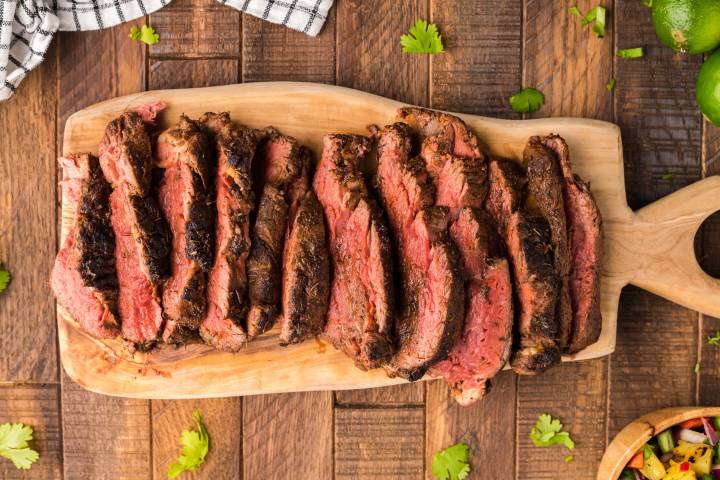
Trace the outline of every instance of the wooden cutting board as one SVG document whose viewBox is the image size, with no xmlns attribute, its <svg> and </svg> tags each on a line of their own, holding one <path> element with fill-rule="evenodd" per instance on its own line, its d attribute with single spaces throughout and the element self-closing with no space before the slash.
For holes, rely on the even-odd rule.
<svg viewBox="0 0 720 480">
<path fill-rule="evenodd" d="M 564 361 L 575 361 L 607 355 L 614 351 L 618 303 L 622 287 L 631 283 L 690 308 L 714 316 L 720 316 L 720 282 L 704 273 L 697 263 L 693 247 L 694 235 L 704 219 L 720 208 L 720 176 L 702 180 L 634 213 L 626 204 L 621 137 L 619 127 L 602 121 L 566 118 L 514 121 L 462 115 L 492 154 L 519 159 L 529 136 L 559 133 L 569 142 L 573 170 L 589 182 L 604 218 L 605 254 L 602 278 L 603 331 L 598 342 Z M 389 379 L 382 370 L 363 372 L 355 368 L 352 361 L 329 345 L 314 341 L 287 348 L 278 346 L 277 331 L 271 331 L 237 354 L 220 353 L 200 344 L 129 355 L 120 341 L 98 341 L 85 334 L 66 312 L 58 308 L 58 325 L 62 365 L 72 378 L 87 389 L 104 394 L 145 398 L 195 398 L 315 390 L 336 390 L 376 387 L 402 383 L 403 379 Z M 193 118 L 207 111 L 229 111 L 234 120 L 256 129 L 272 125 L 320 153 L 323 134 L 342 132 L 367 134 L 366 125 L 391 123 L 401 103 L 354 90 L 318 84 L 281 82 L 247 84 L 197 89 L 153 91 L 113 99 L 79 111 L 67 120 L 62 153 L 96 152 L 106 124 L 124 110 L 160 99 L 169 105 L 158 120 L 163 128 L 175 123 L 182 112 Z M 75 206 L 62 199 L 62 238 L 73 220 Z"/>
</svg>

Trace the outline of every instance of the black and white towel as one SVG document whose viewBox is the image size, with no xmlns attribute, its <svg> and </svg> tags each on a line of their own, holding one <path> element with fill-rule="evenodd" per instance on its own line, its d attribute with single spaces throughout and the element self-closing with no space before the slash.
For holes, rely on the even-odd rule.
<svg viewBox="0 0 720 480">
<path fill-rule="evenodd" d="M 147 15 L 167 5 L 171 0 L 0 0 L 0 102 L 12 95 L 26 74 L 42 62 L 51 40 L 57 31 L 71 31 L 94 30 L 109 27 Z M 217 0 L 224 4 L 263 19 L 315 36 L 320 32 L 334 0 Z"/>
</svg>

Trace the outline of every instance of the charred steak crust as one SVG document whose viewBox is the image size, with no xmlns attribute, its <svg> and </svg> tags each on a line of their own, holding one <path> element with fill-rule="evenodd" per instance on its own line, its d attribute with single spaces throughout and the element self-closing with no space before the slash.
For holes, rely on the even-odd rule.
<svg viewBox="0 0 720 480">
<path fill-rule="evenodd" d="M 328 230 L 329 247 L 334 275 L 326 325 L 322 336 L 354 359 L 357 366 L 363 369 L 379 367 L 387 362 L 393 353 L 392 335 L 394 306 L 391 246 L 388 228 L 382 212 L 370 194 L 359 166 L 370 150 L 371 139 L 355 135 L 330 135 L 325 137 L 323 155 L 313 182 L 314 189 L 323 208 Z"/>
<path fill-rule="evenodd" d="M 56 258 L 51 275 L 51 286 L 58 301 L 88 334 L 96 338 L 112 338 L 120 333 L 120 322 L 117 308 L 118 294 L 118 283 L 114 257 L 115 239 L 110 218 L 109 198 L 111 188 L 104 178 L 97 158 L 86 154 L 70 156 L 60 160 L 63 165 L 63 195 L 77 202 L 75 218 L 65 241 Z"/>
<path fill-rule="evenodd" d="M 248 336 L 253 338 L 269 330 L 275 323 L 280 312 L 282 280 L 282 261 L 289 206 L 289 190 L 301 174 L 300 145 L 294 138 L 281 135 L 276 129 L 269 127 L 265 132 L 265 137 L 258 148 L 255 164 L 254 173 L 256 191 L 260 192 L 260 198 L 252 232 L 252 246 L 247 264 L 248 272 L 250 308 L 247 318 Z"/>
<path fill-rule="evenodd" d="M 489 187 L 485 203 L 485 209 L 495 221 L 500 235 L 504 238 L 505 227 L 510 215 L 522 207 L 525 202 L 525 191 L 527 183 L 527 179 L 524 172 L 519 164 L 512 160 L 501 158 L 491 158 L 488 163 Z"/>
<path fill-rule="evenodd" d="M 290 204 L 283 258 L 282 316 L 280 320 L 281 331 L 280 336 L 281 346 L 300 342 L 312 336 L 319 335 L 324 329 L 330 293 L 330 262 L 323 211 L 318 199 L 310 187 L 313 158 L 309 149 L 303 147 L 300 152 L 301 174 L 289 191 Z"/>
<path fill-rule="evenodd" d="M 553 151 L 559 160 L 564 179 L 563 191 L 567 214 L 571 261 L 571 266 L 569 286 L 573 315 L 572 329 L 569 342 L 565 349 L 567 353 L 575 353 L 597 341 L 600 335 L 602 326 L 602 317 L 600 307 L 600 278 L 603 252 L 602 229 L 602 220 L 599 208 L 589 188 L 577 175 L 573 175 L 570 164 L 568 146 L 559 135 L 550 135 L 541 139 L 542 143 Z"/>
<path fill-rule="evenodd" d="M 570 252 L 568 240 L 568 230 L 563 195 L 563 179 L 560 164 L 553 151 L 543 145 L 539 137 L 531 137 L 524 151 L 523 159 L 527 173 L 529 193 L 534 200 L 538 210 L 547 221 L 550 228 L 554 267 L 560 282 L 559 296 L 557 300 L 556 313 L 558 320 L 558 346 L 563 350 L 568 343 L 572 325 L 572 312 L 569 288 L 570 260 Z"/>
<path fill-rule="evenodd" d="M 171 232 L 154 197 L 146 197 L 130 194 L 127 199 L 135 226 L 135 240 L 139 248 L 143 262 L 142 267 L 147 269 L 147 276 L 151 283 L 158 285 L 170 274 L 169 258 L 171 251 Z"/>
<path fill-rule="evenodd" d="M 507 225 L 506 239 L 513 269 L 520 309 L 518 326 L 519 338 L 519 349 L 512 354 L 511 366 L 516 372 L 522 374 L 534 374 L 542 372 L 560 360 L 560 351 L 557 344 L 558 325 L 556 315 L 556 306 L 559 289 L 559 281 L 554 267 L 550 243 L 551 235 L 549 225 L 543 217 L 520 210 L 511 215 Z"/>
<path fill-rule="evenodd" d="M 445 357 L 457 338 L 462 327 L 464 303 L 464 291 L 457 253 L 447 234 L 447 207 L 433 207 L 433 187 L 422 159 L 412 156 L 414 133 L 406 123 L 396 123 L 374 133 L 379 138 L 377 183 L 381 200 L 390 220 L 394 246 L 399 254 L 397 263 L 402 285 L 401 311 L 396 322 L 399 344 L 399 350 L 391 365 L 386 367 L 389 373 L 413 380 L 421 378 L 432 363 Z"/>
<path fill-rule="evenodd" d="M 217 174 L 215 183 L 217 212 L 215 261 L 208 278 L 207 294 L 209 307 L 200 327 L 200 334 L 205 342 L 225 351 L 236 352 L 244 346 L 247 336 L 243 325 L 248 309 L 247 274 L 246 263 L 250 250 L 250 218 L 254 205 L 254 194 L 252 190 L 252 162 L 261 136 L 260 132 L 237 125 L 232 122 L 228 113 L 207 113 L 199 120 L 214 136 L 217 158 Z"/>
<path fill-rule="evenodd" d="M 417 128 L 423 138 L 433 137 L 435 146 L 434 151 L 441 153 L 448 153 L 458 157 L 476 159 L 483 159 L 484 157 L 477 138 L 470 130 L 465 122 L 456 116 L 433 110 L 415 107 L 406 107 L 398 110 L 397 118 Z"/>
<path fill-rule="evenodd" d="M 210 148 L 210 137 L 203 125 L 182 115 L 178 124 L 163 132 L 158 139 L 157 160 L 160 167 L 164 169 L 163 178 L 159 188 L 160 205 L 173 233 L 172 275 L 165 283 L 163 294 L 163 307 L 167 322 L 162 338 L 169 343 L 180 343 L 189 332 L 197 330 L 206 311 L 206 273 L 212 268 L 215 242 L 214 229 L 215 214 L 211 191 L 214 186 L 212 177 L 213 169 L 214 150 Z"/>
<path fill-rule="evenodd" d="M 147 161 L 152 155 L 150 138 L 142 118 L 136 111 L 126 111 L 107 125 L 104 136 L 99 147 L 101 165 L 106 179 L 114 185 L 126 183 L 131 193 L 143 196 L 149 195 L 152 172 L 152 163 Z"/>
</svg>

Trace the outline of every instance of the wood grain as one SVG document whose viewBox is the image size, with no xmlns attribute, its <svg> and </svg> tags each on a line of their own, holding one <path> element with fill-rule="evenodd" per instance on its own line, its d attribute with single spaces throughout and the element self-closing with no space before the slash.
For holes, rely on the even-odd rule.
<svg viewBox="0 0 720 480">
<path fill-rule="evenodd" d="M 302 480 L 310 478 L 324 479 L 332 478 L 333 470 L 332 452 L 333 448 L 333 431 L 332 394 L 328 392 L 316 392 L 246 397 L 243 402 L 243 467 L 245 479 L 266 478 L 279 478 L 291 480 Z"/>
<path fill-rule="evenodd" d="M 398 0 L 390 2 L 383 0 L 345 0 L 337 4 L 337 84 L 362 90 L 416 105 L 426 105 L 428 98 L 428 76 L 429 56 L 404 54 L 398 37 L 416 22 L 418 18 L 427 18 L 427 0 Z"/>
<path fill-rule="evenodd" d="M 431 104 L 433 108 L 479 114 L 502 118 L 520 118 L 509 107 L 508 98 L 520 89 L 521 78 L 522 24 L 523 0 L 481 0 L 470 2 L 459 0 L 431 0 L 431 13 L 433 21 L 439 25 L 447 53 L 432 57 L 431 78 Z"/>
<path fill-rule="evenodd" d="M 182 430 L 197 430 L 193 417 L 193 412 L 198 409 L 210 439 L 210 450 L 201 469 L 195 472 L 184 473 L 182 478 L 193 479 L 233 480 L 241 477 L 241 457 L 240 446 L 242 442 L 242 402 L 240 398 L 229 398 L 225 399 L 214 399 L 179 401 L 152 401 L 153 463 L 153 476 L 157 479 L 166 478 L 169 466 L 176 460 L 181 450 L 180 437 Z"/>
<path fill-rule="evenodd" d="M 33 439 L 29 445 L 39 453 L 39 458 L 29 471 L 17 470 L 10 461 L 0 456 L 0 478 L 7 480 L 32 479 L 45 480 L 58 479 L 62 478 L 63 461 L 62 454 L 62 440 L 60 422 L 58 411 L 59 402 L 58 385 L 18 385 L 12 386 L 2 385 L 0 389 L 0 424 L 8 422 L 15 423 L 23 423 L 33 428 Z"/>
<path fill-rule="evenodd" d="M 462 442 L 468 445 L 471 451 L 471 467 L 474 473 L 470 478 L 491 478 L 495 480 L 515 479 L 516 452 L 514 446 L 516 442 L 516 377 L 511 371 L 501 372 L 494 380 L 490 394 L 470 407 L 461 407 L 450 396 L 448 388 L 442 380 L 427 383 L 426 414 L 426 439 L 425 458 L 426 466 L 430 466 L 435 453 L 456 443 Z M 504 445 L 501 453 L 495 449 L 497 445 Z M 429 469 L 426 469 L 426 478 L 431 479 Z"/>
<path fill-rule="evenodd" d="M 0 381 L 17 381 L 54 382 L 58 381 L 57 354 L 55 338 L 56 327 L 53 318 L 54 301 L 49 288 L 49 278 L 54 259 L 56 237 L 55 118 L 55 49 L 51 49 L 46 62 L 23 81 L 23 87 L 9 100 L 0 104 L 0 218 L 0 260 L 13 276 L 12 282 L 0 299 Z"/>
<path fill-rule="evenodd" d="M 206 57 L 228 57 L 237 58 L 240 50 L 240 12 L 213 0 L 176 0 L 166 7 L 150 15 L 151 26 L 160 34 L 160 41 L 148 47 L 151 57 L 191 58 Z"/>
<path fill-rule="evenodd" d="M 190 85 L 198 87 L 221 85 L 229 83 L 235 83 L 235 80 L 228 81 L 229 78 L 237 79 L 239 66 L 239 61 L 235 59 L 196 59 L 188 60 L 166 59 L 160 60 L 151 58 L 149 68 L 149 89 L 166 88 L 182 88 Z"/>
<path fill-rule="evenodd" d="M 83 389 L 64 374 L 61 378 L 63 434 L 64 475 L 66 479 L 134 479 L 151 478 L 151 439 L 150 406 L 148 401 L 120 399 L 94 394 Z M 120 95 L 142 91 L 145 84 L 145 47 L 127 38 L 127 25 L 121 25 L 111 29 L 80 34 L 61 34 L 59 40 L 59 76 L 58 131 L 62 133 L 67 117 L 75 111 L 90 104 Z M 97 55 L 98 51 L 104 52 L 102 59 Z"/>
<path fill-rule="evenodd" d="M 369 409 L 335 408 L 335 479 L 423 479 L 423 451 L 424 413 L 422 408 L 381 408 Z"/>
<path fill-rule="evenodd" d="M 700 405 L 712 406 L 718 404 L 720 397 L 720 345 L 709 345 L 708 338 L 712 336 L 716 336 L 720 330 L 720 320 L 709 316 L 701 316 L 699 341 L 701 346 L 699 381 L 697 403 Z"/>
<path fill-rule="evenodd" d="M 341 405 L 421 405 L 424 403 L 424 386 L 419 383 L 413 383 L 394 386 L 367 389 L 336 391 L 335 396 L 336 402 Z"/>
</svg>

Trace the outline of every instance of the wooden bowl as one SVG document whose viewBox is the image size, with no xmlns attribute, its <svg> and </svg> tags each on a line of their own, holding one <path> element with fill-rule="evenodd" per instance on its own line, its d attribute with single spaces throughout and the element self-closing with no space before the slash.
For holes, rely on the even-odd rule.
<svg viewBox="0 0 720 480">
<path fill-rule="evenodd" d="M 597 480 L 617 480 L 632 456 L 648 441 L 655 435 L 683 421 L 695 418 L 720 416 L 720 407 L 676 407 L 654 411 L 635 420 L 622 429 L 611 442 L 605 452 L 598 469 Z"/>
</svg>

